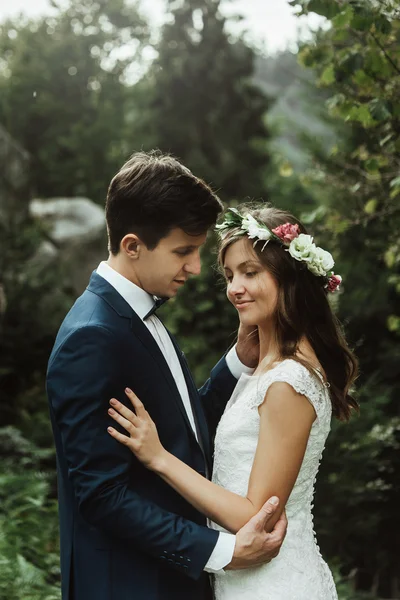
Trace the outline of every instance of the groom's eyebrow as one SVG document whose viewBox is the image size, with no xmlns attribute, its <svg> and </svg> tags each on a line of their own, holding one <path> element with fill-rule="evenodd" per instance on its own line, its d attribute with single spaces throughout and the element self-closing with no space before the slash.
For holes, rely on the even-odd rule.
<svg viewBox="0 0 400 600">
<path fill-rule="evenodd" d="M 190 251 L 194 250 L 198 248 L 198 246 L 194 245 L 182 245 L 174 248 L 174 252 L 176 250 L 185 250 Z"/>
</svg>

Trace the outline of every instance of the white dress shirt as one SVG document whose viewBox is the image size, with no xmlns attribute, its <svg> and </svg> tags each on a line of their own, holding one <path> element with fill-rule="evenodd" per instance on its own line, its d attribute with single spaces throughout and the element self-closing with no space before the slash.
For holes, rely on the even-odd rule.
<svg viewBox="0 0 400 600">
<path fill-rule="evenodd" d="M 187 386 L 179 360 L 172 342 L 164 326 L 157 316 L 154 314 L 143 321 L 158 345 L 170 369 L 178 389 L 190 423 L 197 440 L 198 436 Z M 103 261 L 97 268 L 97 274 L 109 282 L 131 307 L 142 320 L 153 307 L 155 302 L 154 297 L 141 288 L 134 284 L 112 268 L 108 263 Z M 232 561 L 235 544 L 235 536 L 221 531 L 216 545 L 204 569 L 212 573 L 219 572 Z M 234 347 L 226 355 L 227 366 L 235 378 L 239 379 L 242 373 L 250 374 L 254 371 L 241 363 Z"/>
</svg>

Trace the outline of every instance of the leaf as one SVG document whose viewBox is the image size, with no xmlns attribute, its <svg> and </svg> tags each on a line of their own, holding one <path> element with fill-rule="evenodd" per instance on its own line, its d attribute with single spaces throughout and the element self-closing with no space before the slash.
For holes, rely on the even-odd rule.
<svg viewBox="0 0 400 600">
<path fill-rule="evenodd" d="M 359 85 L 360 86 L 364 86 L 369 85 L 371 84 L 373 80 L 367 75 L 363 69 L 357 69 L 354 74 L 353 79 L 353 81 Z"/>
<path fill-rule="evenodd" d="M 380 146 L 382 147 L 393 137 L 394 133 L 392 132 L 386 136 L 379 142 Z"/>
<path fill-rule="evenodd" d="M 340 55 L 340 59 L 339 63 L 341 68 L 348 74 L 351 75 L 364 67 L 364 58 L 362 54 L 358 51 L 352 50 Z"/>
<path fill-rule="evenodd" d="M 387 319 L 387 328 L 392 332 L 396 332 L 400 331 L 400 317 L 399 317 L 395 315 L 390 315 Z"/>
<path fill-rule="evenodd" d="M 380 99 L 377 98 L 369 102 L 368 106 L 371 114 L 374 119 L 378 121 L 381 121 L 389 119 L 393 116 L 392 115 L 389 109 L 388 103 Z"/>
<path fill-rule="evenodd" d="M 361 144 L 352 154 L 352 158 L 359 157 L 361 160 L 366 161 L 369 157 L 369 153 L 367 148 L 365 144 Z"/>
<path fill-rule="evenodd" d="M 362 183 L 358 182 L 357 183 L 352 186 L 351 186 L 350 190 L 352 193 L 356 193 L 360 188 Z"/>
<path fill-rule="evenodd" d="M 338 93 L 328 99 L 326 103 L 329 110 L 333 109 L 340 105 L 342 105 L 346 100 L 346 96 L 342 93 Z"/>
<path fill-rule="evenodd" d="M 390 181 L 390 187 L 400 187 L 400 176 L 398 176 Z"/>
<path fill-rule="evenodd" d="M 372 170 L 368 171 L 366 176 L 369 181 L 377 181 L 375 182 L 381 181 L 381 173 L 378 171 L 380 170 Z"/>
<path fill-rule="evenodd" d="M 339 152 L 339 146 L 336 144 L 334 144 L 331 148 L 329 154 L 332 157 L 336 156 Z"/>
<path fill-rule="evenodd" d="M 321 84 L 326 85 L 331 85 L 335 80 L 335 70 L 333 65 L 329 65 L 329 66 L 325 68 L 325 69 L 321 75 L 319 80 Z"/>
<path fill-rule="evenodd" d="M 400 187 L 396 187 L 392 189 L 389 195 L 390 199 L 394 199 L 395 198 L 399 195 L 400 195 Z"/>
<path fill-rule="evenodd" d="M 389 20 L 382 14 L 378 15 L 380 16 L 375 17 L 374 25 L 376 30 L 385 35 L 387 35 L 391 32 L 392 28 L 392 26 Z"/>
<path fill-rule="evenodd" d="M 332 22 L 335 28 L 342 28 L 350 24 L 353 18 L 354 14 L 353 8 L 349 5 L 341 12 L 337 15 L 333 17 Z"/>
<path fill-rule="evenodd" d="M 370 75 L 376 74 L 381 78 L 382 76 L 390 78 L 392 74 L 392 68 L 382 53 L 376 49 L 369 48 L 366 55 L 365 60 L 365 66 L 367 71 L 372 73 Z"/>
<path fill-rule="evenodd" d="M 235 227 L 240 227 L 242 222 L 242 218 L 240 214 L 236 208 L 231 207 L 225 212 L 223 223 L 216 225 L 215 229 L 222 232 L 228 229 Z"/>
<path fill-rule="evenodd" d="M 389 184 L 392 189 L 390 193 L 390 198 L 393 199 L 399 195 L 400 193 L 400 176 L 398 176 L 390 181 L 390 184 Z"/>
<path fill-rule="evenodd" d="M 375 158 L 371 158 L 367 160 L 364 162 L 365 168 L 368 172 L 373 173 L 379 170 L 379 166 L 378 162 Z"/>
<path fill-rule="evenodd" d="M 376 210 L 376 208 L 378 204 L 378 200 L 375 198 L 370 198 L 366 203 L 364 207 L 364 212 L 369 215 L 374 214 Z"/>
<path fill-rule="evenodd" d="M 372 12 L 368 13 L 359 9 L 355 13 L 352 22 L 352 28 L 353 28 L 359 31 L 369 31 L 374 24 L 375 16 Z"/>
<path fill-rule="evenodd" d="M 373 124 L 374 122 L 368 106 L 366 105 L 361 105 L 359 106 L 354 106 L 350 111 L 346 120 L 353 120 L 358 121 L 362 123 L 365 128 Z"/>
<path fill-rule="evenodd" d="M 384 259 L 386 264 L 389 269 L 393 267 L 395 265 L 396 259 L 395 248 L 391 247 L 385 252 L 384 257 Z"/>
<path fill-rule="evenodd" d="M 326 207 L 324 206 L 318 206 L 314 211 L 302 213 L 301 217 L 301 221 L 306 225 L 311 224 L 317 221 L 319 221 L 326 215 L 327 211 Z"/>
<path fill-rule="evenodd" d="M 290 162 L 286 161 L 280 165 L 279 170 L 279 174 L 283 177 L 291 177 L 293 174 L 293 168 Z"/>
<path fill-rule="evenodd" d="M 331 19 L 337 15 L 340 11 L 340 7 L 336 2 L 336 0 L 310 0 L 307 6 L 307 10 L 310 12 L 314 12 L 329 19 Z"/>
<path fill-rule="evenodd" d="M 300 50 L 297 56 L 297 59 L 300 65 L 306 67 L 312 67 L 315 63 L 315 59 L 313 54 L 311 50 L 308 46 L 306 46 Z"/>
</svg>

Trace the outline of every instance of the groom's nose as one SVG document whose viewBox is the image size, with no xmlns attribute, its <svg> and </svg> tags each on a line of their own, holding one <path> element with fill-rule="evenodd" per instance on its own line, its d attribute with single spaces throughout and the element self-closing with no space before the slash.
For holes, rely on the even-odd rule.
<svg viewBox="0 0 400 600">
<path fill-rule="evenodd" d="M 198 252 L 191 256 L 191 257 L 189 261 L 185 264 L 184 269 L 187 273 L 194 275 L 199 275 L 201 272 L 201 261 L 199 253 Z"/>
</svg>

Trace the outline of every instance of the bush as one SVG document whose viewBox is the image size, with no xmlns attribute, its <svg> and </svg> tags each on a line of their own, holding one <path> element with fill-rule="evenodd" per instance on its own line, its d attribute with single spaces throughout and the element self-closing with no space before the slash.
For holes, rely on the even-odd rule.
<svg viewBox="0 0 400 600">
<path fill-rule="evenodd" d="M 40 466 L 48 460 L 52 451 L 42 450 L 23 437 L 19 430 L 13 427 L 0 428 L 0 450 L 4 459 L 1 466 L 0 477 L 0 598 L 11 600 L 57 600 L 61 597 L 59 586 L 59 553 L 57 503 L 53 493 L 54 471 L 43 472 Z"/>
</svg>

